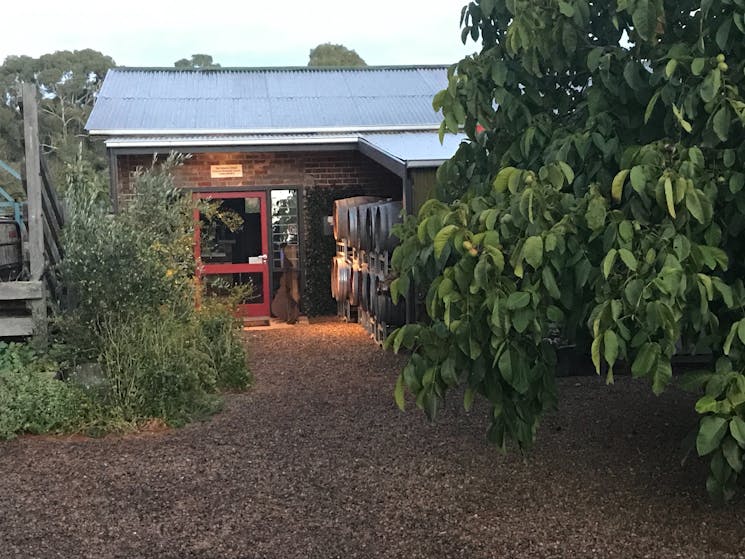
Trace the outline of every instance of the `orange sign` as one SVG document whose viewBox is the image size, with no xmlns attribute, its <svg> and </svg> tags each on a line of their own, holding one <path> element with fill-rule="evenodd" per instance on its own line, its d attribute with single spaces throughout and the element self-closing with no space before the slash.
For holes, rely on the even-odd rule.
<svg viewBox="0 0 745 559">
<path fill-rule="evenodd" d="M 229 165 L 210 165 L 211 174 L 211 178 L 239 178 L 243 177 L 243 166 L 240 164 L 233 164 Z"/>
</svg>

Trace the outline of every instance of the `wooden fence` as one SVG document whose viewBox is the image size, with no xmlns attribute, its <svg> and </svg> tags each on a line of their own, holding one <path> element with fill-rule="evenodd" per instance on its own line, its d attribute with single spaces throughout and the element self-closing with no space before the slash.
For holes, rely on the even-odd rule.
<svg viewBox="0 0 745 559">
<path fill-rule="evenodd" d="M 22 84 L 23 115 L 25 150 L 25 183 L 27 198 L 27 235 L 24 242 L 28 255 L 28 278 L 24 281 L 0 282 L 0 338 L 35 336 L 43 345 L 47 339 L 47 290 L 55 292 L 59 289 L 53 269 L 61 262 L 61 233 L 64 222 L 64 215 L 49 177 L 49 173 L 41 155 L 39 141 L 37 91 L 35 84 Z"/>
</svg>

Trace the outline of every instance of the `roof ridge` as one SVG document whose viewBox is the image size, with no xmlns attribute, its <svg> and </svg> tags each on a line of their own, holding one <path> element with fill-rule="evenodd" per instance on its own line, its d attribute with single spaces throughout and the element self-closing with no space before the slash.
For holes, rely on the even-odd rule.
<svg viewBox="0 0 745 559">
<path fill-rule="evenodd" d="M 193 100 L 241 100 L 261 98 L 268 98 L 280 100 L 307 99 L 325 100 L 326 99 L 368 99 L 411 98 L 421 98 L 432 99 L 431 93 L 397 93 L 395 94 L 368 94 L 355 96 L 350 94 L 328 95 L 268 95 L 264 97 L 254 97 L 223 95 L 215 95 L 211 96 L 207 95 L 183 97 L 184 96 L 168 96 L 146 95 L 136 96 L 132 95 L 124 96 L 99 95 L 98 98 L 108 99 L 131 100 L 153 99 L 162 100 L 176 100 L 180 101 Z"/>
<path fill-rule="evenodd" d="M 421 65 L 384 65 L 357 67 L 324 67 L 290 66 L 244 67 L 191 68 L 161 67 L 131 66 L 120 66 L 114 67 L 109 71 L 138 72 L 200 73 L 263 72 L 302 72 L 315 73 L 347 71 L 357 72 L 396 70 L 446 69 L 450 66 L 450 64 L 425 64 Z"/>
</svg>

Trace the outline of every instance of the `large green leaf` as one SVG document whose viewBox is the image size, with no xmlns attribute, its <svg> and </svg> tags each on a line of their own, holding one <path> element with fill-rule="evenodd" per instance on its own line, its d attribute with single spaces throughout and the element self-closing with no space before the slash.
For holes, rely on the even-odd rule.
<svg viewBox="0 0 745 559">
<path fill-rule="evenodd" d="M 719 26 L 716 33 L 715 38 L 717 44 L 721 50 L 726 50 L 732 24 L 732 19 L 726 17 Z M 740 6 L 741 9 L 744 6 Z"/>
<path fill-rule="evenodd" d="M 716 68 L 707 75 L 699 89 L 699 93 L 702 100 L 707 103 L 713 101 L 718 93 L 721 86 L 721 74 L 720 69 Z"/>
<path fill-rule="evenodd" d="M 718 448 L 722 439 L 727 431 L 728 423 L 726 419 L 718 416 L 706 416 L 701 419 L 698 434 L 696 440 L 696 448 L 699 456 L 703 456 L 712 452 Z"/>
<path fill-rule="evenodd" d="M 632 19 L 635 29 L 642 39 L 650 41 L 654 38 L 657 25 L 657 2 L 654 0 L 637 0 L 635 9 L 632 14 Z"/>
<path fill-rule="evenodd" d="M 546 265 L 542 270 L 542 276 L 543 284 L 550 296 L 556 299 L 561 299 L 561 293 L 558 286 L 553 272 L 550 265 Z"/>
<path fill-rule="evenodd" d="M 493 182 L 493 188 L 497 193 L 501 193 L 506 191 L 508 187 L 508 183 L 511 176 L 517 169 L 513 167 L 505 167 L 499 171 Z"/>
<path fill-rule="evenodd" d="M 696 189 L 690 188 L 686 194 L 685 199 L 686 208 L 689 212 L 698 222 L 703 224 L 705 223 L 705 219 L 703 207 L 699 197 L 699 193 Z"/>
<path fill-rule="evenodd" d="M 542 263 L 543 259 L 543 239 L 539 236 L 532 236 L 526 239 L 523 250 L 524 258 L 534 269 L 539 267 Z"/>
<path fill-rule="evenodd" d="M 703 168 L 705 164 L 705 158 L 701 149 L 697 146 L 691 146 L 688 151 L 688 157 L 693 164 L 698 168 Z"/>
<path fill-rule="evenodd" d="M 671 179 L 669 178 L 665 178 L 664 185 L 664 191 L 665 199 L 668 211 L 671 217 L 676 218 L 676 215 L 674 197 L 672 183 Z"/>
<path fill-rule="evenodd" d="M 678 61 L 674 59 L 670 59 L 667 64 L 665 68 L 665 75 L 668 79 L 673 76 L 674 73 L 678 63 Z"/>
<path fill-rule="evenodd" d="M 725 103 L 714 115 L 712 119 L 712 128 L 722 142 L 726 141 L 728 139 L 730 126 L 731 115 L 728 107 Z"/>
<path fill-rule="evenodd" d="M 668 360 L 658 359 L 656 367 L 653 369 L 652 380 L 652 390 L 655 395 L 661 394 L 669 383 L 672 377 L 672 368 L 670 363 Z"/>
<path fill-rule="evenodd" d="M 655 367 L 660 356 L 661 350 L 659 345 L 655 342 L 648 342 L 641 346 L 633 363 L 631 369 L 633 377 L 639 377 L 651 374 Z"/>
<path fill-rule="evenodd" d="M 440 370 L 440 375 L 443 381 L 449 386 L 453 387 L 458 385 L 458 376 L 456 370 L 455 363 L 455 359 L 450 355 L 442 364 Z"/>
<path fill-rule="evenodd" d="M 646 124 L 649 120 L 653 114 L 654 108 L 661 94 L 661 90 L 657 90 L 654 94 L 650 99 L 645 110 L 644 117 L 644 123 Z"/>
<path fill-rule="evenodd" d="M 488 274 L 490 266 L 486 257 L 482 256 L 479 260 L 474 268 L 473 275 L 473 281 L 471 285 L 471 292 L 476 293 L 478 289 L 482 289 L 488 286 Z"/>
<path fill-rule="evenodd" d="M 644 166 L 638 165 L 631 168 L 630 174 L 630 178 L 632 187 L 636 192 L 640 193 L 645 190 L 647 178 Z"/>
<path fill-rule="evenodd" d="M 561 14 L 569 18 L 574 17 L 575 10 L 573 6 L 569 3 L 563 0 L 559 0 L 559 7 Z"/>
<path fill-rule="evenodd" d="M 745 448 L 745 421 L 738 416 L 734 416 L 731 420 L 729 425 L 730 433 L 742 448 Z"/>
<path fill-rule="evenodd" d="M 440 257 L 446 245 L 454 234 L 459 228 L 458 226 L 451 224 L 443 227 L 437 234 L 434 239 L 433 243 L 435 256 L 438 258 Z"/>
<path fill-rule="evenodd" d="M 403 373 L 398 376 L 395 386 L 394 393 L 394 398 L 396 403 L 400 410 L 404 411 L 405 407 L 405 403 L 404 390 L 405 390 L 404 379 Z"/>
<path fill-rule="evenodd" d="M 627 220 L 625 220 L 620 223 L 618 228 L 619 236 L 621 240 L 627 243 L 631 242 L 633 238 L 634 232 L 633 226 L 631 222 Z"/>
<path fill-rule="evenodd" d="M 508 297 L 506 305 L 509 310 L 515 310 L 523 308 L 527 306 L 530 302 L 530 294 L 526 292 L 514 292 Z"/>
<path fill-rule="evenodd" d="M 593 72 L 597 69 L 600 61 L 600 59 L 603 54 L 603 49 L 599 47 L 591 49 L 587 56 L 586 64 L 588 69 Z"/>
<path fill-rule="evenodd" d="M 627 169 L 623 169 L 617 173 L 612 182 L 612 197 L 615 202 L 620 202 L 622 196 L 624 183 L 630 171 Z"/>
<path fill-rule="evenodd" d="M 638 262 L 635 256 L 628 249 L 622 248 L 618 250 L 618 254 L 628 269 L 632 271 L 636 271 L 638 266 Z"/>
<path fill-rule="evenodd" d="M 558 164 L 566 179 L 566 182 L 569 184 L 573 183 L 575 176 L 575 174 L 571 167 L 564 161 L 559 161 Z"/>
<path fill-rule="evenodd" d="M 730 192 L 735 194 L 741 191 L 745 186 L 745 174 L 738 172 L 733 172 L 730 178 L 729 185 Z"/>
<path fill-rule="evenodd" d="M 703 396 L 696 402 L 695 409 L 699 414 L 714 413 L 718 408 L 718 400 L 713 396 L 708 394 Z"/>
<path fill-rule="evenodd" d="M 527 376 L 527 370 L 521 356 L 517 352 L 512 349 L 506 349 L 499 358 L 498 366 L 503 378 L 509 384 L 519 393 L 524 394 L 529 389 L 529 380 Z"/>
<path fill-rule="evenodd" d="M 473 405 L 474 397 L 475 393 L 472 388 L 467 388 L 464 393 L 464 398 L 463 403 L 465 411 L 470 411 Z"/>
<path fill-rule="evenodd" d="M 497 60 L 492 66 L 492 79 L 497 86 L 501 87 L 504 85 L 507 78 L 508 70 L 506 63 L 502 60 Z"/>
<path fill-rule="evenodd" d="M 743 467 L 742 454 L 742 450 L 734 439 L 730 437 L 726 437 L 722 444 L 722 452 L 724 457 L 731 468 L 738 473 L 742 471 Z"/>
<path fill-rule="evenodd" d="M 608 251 L 604 259 L 602 266 L 603 276 L 608 279 L 615 263 L 618 253 L 617 249 L 613 248 Z"/>
<path fill-rule="evenodd" d="M 533 318 L 534 314 L 531 308 L 525 307 L 514 311 L 512 318 L 512 324 L 515 330 L 519 333 L 525 332 L 530 323 Z"/>
<path fill-rule="evenodd" d="M 702 73 L 706 63 L 706 58 L 694 58 L 691 63 L 691 71 L 695 76 L 699 76 Z"/>
<path fill-rule="evenodd" d="M 611 330 L 606 330 L 603 337 L 603 348 L 605 360 L 612 368 L 618 357 L 619 353 L 619 344 L 617 335 Z"/>
<path fill-rule="evenodd" d="M 729 355 L 731 349 L 731 345 L 734 340 L 738 330 L 739 322 L 736 322 L 731 325 L 729 332 L 724 341 L 722 348 L 724 355 Z"/>
<path fill-rule="evenodd" d="M 599 375 L 601 371 L 601 349 L 602 337 L 598 335 L 593 341 L 591 345 L 591 357 L 597 374 Z"/>
<path fill-rule="evenodd" d="M 607 213 L 606 206 L 606 201 L 600 197 L 594 197 L 589 203 L 585 216 L 589 228 L 593 231 L 598 231 L 604 227 Z"/>
</svg>

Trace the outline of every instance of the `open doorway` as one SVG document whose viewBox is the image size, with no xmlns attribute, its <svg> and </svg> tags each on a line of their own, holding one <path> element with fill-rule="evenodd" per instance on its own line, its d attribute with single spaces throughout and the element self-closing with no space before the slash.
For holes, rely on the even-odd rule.
<svg viewBox="0 0 745 559">
<path fill-rule="evenodd" d="M 244 317 L 268 318 L 270 314 L 269 274 L 267 227 L 267 197 L 265 192 L 223 192 L 219 193 L 195 193 L 195 198 L 207 200 L 214 205 L 213 210 L 224 217 L 217 219 L 209 219 L 198 210 L 194 210 L 197 223 L 195 238 L 195 256 L 199 264 L 198 275 L 205 285 L 207 293 L 219 294 L 233 286 L 240 285 L 250 285 L 250 292 L 239 306 L 239 311 Z"/>
<path fill-rule="evenodd" d="M 297 321 L 300 311 L 301 300 L 300 279 L 299 226 L 298 197 L 298 189 L 278 189 L 271 191 L 271 227 L 272 249 L 272 288 L 274 295 L 271 307 L 272 315 L 291 324 Z"/>
</svg>

